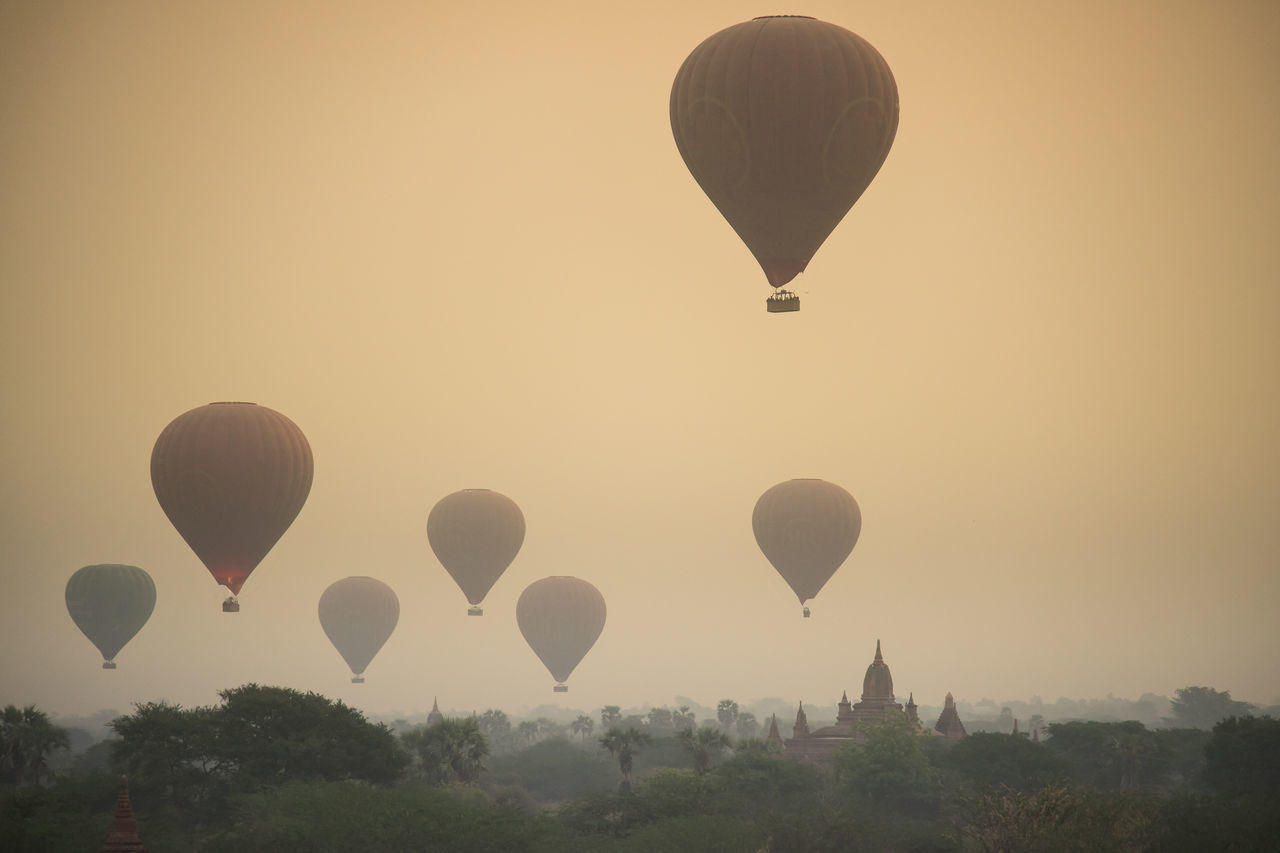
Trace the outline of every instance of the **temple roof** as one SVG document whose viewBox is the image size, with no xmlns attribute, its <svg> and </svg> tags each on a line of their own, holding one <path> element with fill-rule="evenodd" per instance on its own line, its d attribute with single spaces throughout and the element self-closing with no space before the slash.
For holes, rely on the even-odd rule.
<svg viewBox="0 0 1280 853">
<path fill-rule="evenodd" d="M 966 737 L 967 733 L 959 717 L 954 698 L 949 691 L 945 698 L 945 705 L 934 728 L 945 736 L 956 739 Z"/>
<path fill-rule="evenodd" d="M 428 726 L 432 725 L 443 720 L 444 718 L 438 707 L 438 700 L 433 697 L 433 707 L 426 720 Z"/>
<path fill-rule="evenodd" d="M 889 669 L 882 656 L 880 641 L 878 639 L 874 660 L 868 668 L 864 679 L 862 699 L 885 699 L 892 700 L 894 696 L 892 676 Z"/>
</svg>

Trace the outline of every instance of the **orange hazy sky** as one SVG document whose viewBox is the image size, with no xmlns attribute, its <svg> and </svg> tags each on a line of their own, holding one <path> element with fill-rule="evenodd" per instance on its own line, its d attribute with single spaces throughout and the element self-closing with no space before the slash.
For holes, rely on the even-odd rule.
<svg viewBox="0 0 1280 853">
<path fill-rule="evenodd" d="M 1280 4 L 1269 2 L 815 2 L 798 9 L 733 2 L 566 3 L 36 2 L 0 6 L 0 589 L 0 700 L 74 714 L 154 699 L 205 705 L 220 689 L 251 681 L 319 691 L 375 713 L 448 708 L 631 705 L 773 697 L 825 706 L 859 685 L 879 638 L 900 692 L 921 701 L 1126 696 L 1205 684 L 1257 703 L 1280 702 L 1280 238 Z M 674 73 L 697 43 L 727 25 L 771 12 L 804 12 L 858 32 L 887 58 L 902 96 L 898 137 L 879 176 L 795 283 L 802 311 L 769 316 L 763 273 L 690 176 L 673 143 L 667 108 Z M 316 474 L 307 506 L 243 589 L 241 614 L 220 613 L 221 591 L 168 522 L 153 496 L 148 465 L 155 437 L 178 413 L 215 400 L 253 400 L 290 416 L 310 439 Z M 750 511 L 765 488 L 792 477 L 822 477 L 848 488 L 863 508 L 862 539 L 803 620 L 794 596 L 755 546 Z M 475 619 L 427 545 L 426 517 L 438 498 L 467 486 L 498 489 L 521 505 L 528 527 L 523 549 Z M 554 573 L 591 580 L 609 603 L 605 631 L 560 696 L 515 627 L 514 603 L 528 583 Z M 106 561 L 140 565 L 156 580 L 158 608 L 109 673 L 66 614 L 63 587 L 76 568 Z M 395 588 L 400 625 L 357 687 L 317 623 L 320 592 L 346 575 L 373 575 Z"/>
</svg>

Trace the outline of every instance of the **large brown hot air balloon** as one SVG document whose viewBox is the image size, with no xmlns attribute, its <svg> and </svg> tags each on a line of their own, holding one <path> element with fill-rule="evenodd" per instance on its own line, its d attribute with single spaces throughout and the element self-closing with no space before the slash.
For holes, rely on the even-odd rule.
<svg viewBox="0 0 1280 853">
<path fill-rule="evenodd" d="M 866 40 L 838 26 L 804 16 L 769 16 L 734 25 L 709 37 L 689 55 L 675 77 L 670 100 L 670 118 L 677 147 L 695 179 L 754 255 L 776 291 L 766 303 L 770 312 L 798 310 L 798 297 L 781 288 L 806 268 L 810 259 L 871 182 L 885 160 L 896 133 L 899 109 L 896 83 L 886 62 Z"/>
<path fill-rule="evenodd" d="M 103 669 L 116 669 L 114 658 L 148 621 L 156 603 L 156 588 L 150 575 L 138 567 L 116 564 L 97 564 L 83 567 L 72 574 L 66 585 L 65 599 L 68 612 L 77 626 L 103 655 Z"/>
<path fill-rule="evenodd" d="M 512 562 L 521 548 L 525 534 L 525 520 L 519 507 L 509 498 L 497 492 L 485 489 L 466 489 L 448 495 L 440 500 L 431 511 L 427 524 L 428 541 L 437 558 L 461 589 L 471 606 L 468 615 L 482 615 L 481 603 L 494 584 Z"/>
<path fill-rule="evenodd" d="M 553 692 L 567 692 L 568 688 L 564 683 L 601 634 L 606 618 L 606 606 L 603 596 L 592 584 L 571 576 L 552 576 L 536 581 L 524 590 L 516 605 L 517 622 L 522 635 L 556 681 Z"/>
<path fill-rule="evenodd" d="M 861 512 L 852 495 L 838 485 L 818 479 L 793 479 L 771 487 L 758 499 L 752 515 L 752 525 L 756 540 L 762 552 L 797 595 L 801 604 L 815 597 L 848 556 L 857 542 L 861 527 Z M 804 617 L 811 615 L 806 605 L 803 610 Z"/>
<path fill-rule="evenodd" d="M 352 683 L 364 683 L 363 673 L 397 626 L 400 608 L 397 596 L 388 585 L 372 577 L 357 576 L 342 579 L 331 584 L 321 596 L 318 607 L 319 620 L 326 635 L 348 665 L 353 675 Z"/>
<path fill-rule="evenodd" d="M 289 418 L 269 408 L 251 403 L 211 403 L 184 413 L 168 424 L 155 443 L 151 461 L 151 475 L 156 496 L 166 515 L 220 585 L 226 586 L 233 595 L 222 606 L 229 613 L 239 609 L 235 599 L 247 578 L 292 523 L 306 501 L 314 475 L 311 449 L 303 433 Z"/>
</svg>

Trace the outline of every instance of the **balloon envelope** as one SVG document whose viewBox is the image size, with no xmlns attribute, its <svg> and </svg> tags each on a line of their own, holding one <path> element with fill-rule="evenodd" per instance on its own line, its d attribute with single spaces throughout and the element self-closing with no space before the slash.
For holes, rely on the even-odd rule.
<svg viewBox="0 0 1280 853">
<path fill-rule="evenodd" d="M 265 406 L 239 402 L 207 404 L 178 416 L 162 431 L 153 448 L 151 474 L 155 494 L 167 517 L 217 581 L 237 595 L 250 574 L 293 522 L 309 495 L 313 474 L 312 451 L 303 433 L 289 418 Z"/>
<path fill-rule="evenodd" d="M 755 256 L 773 287 L 781 287 L 806 268 L 813 255 L 871 182 L 887 156 L 896 133 L 899 109 L 896 81 L 883 57 L 862 37 L 835 25 L 804 16 L 769 16 L 733 25 L 709 37 L 690 54 L 675 77 L 670 100 L 670 119 L 677 147 L 695 179 Z"/>
<path fill-rule="evenodd" d="M 437 558 L 461 589 L 471 606 L 479 605 L 519 552 L 525 535 L 525 520 L 519 507 L 509 498 L 497 492 L 485 489 L 467 489 L 447 495 L 435 505 L 428 518 L 427 529 L 429 543 Z"/>
<path fill-rule="evenodd" d="M 758 499 L 752 515 L 752 525 L 756 540 L 763 553 L 796 594 L 802 604 L 815 596 L 849 555 L 856 543 L 861 529 L 860 509 L 852 496 L 838 485 L 819 479 L 794 479 L 773 486 Z"/>
<path fill-rule="evenodd" d="M 321 596 L 318 607 L 319 620 L 326 635 L 348 665 L 354 676 L 360 676 L 392 634 L 398 622 L 400 608 L 397 596 L 388 585 L 372 577 L 357 576 L 342 579 L 330 585 Z"/>
<path fill-rule="evenodd" d="M 68 612 L 77 626 L 102 654 L 105 668 L 114 668 L 113 659 L 147 622 L 154 609 L 156 598 L 155 584 L 148 573 L 137 567 L 118 564 L 99 564 L 84 567 L 74 572 L 66 584 L 65 599 Z"/>
<path fill-rule="evenodd" d="M 606 607 L 603 596 L 593 585 L 576 577 L 552 576 L 535 582 L 525 589 L 518 600 L 516 612 L 519 629 L 532 649 L 560 685 L 557 689 L 563 690 L 563 684 L 595 643 L 605 625 Z"/>
</svg>

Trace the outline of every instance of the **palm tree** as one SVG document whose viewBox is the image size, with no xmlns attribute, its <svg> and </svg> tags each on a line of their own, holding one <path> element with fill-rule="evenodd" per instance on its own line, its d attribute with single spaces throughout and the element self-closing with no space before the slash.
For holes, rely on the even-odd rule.
<svg viewBox="0 0 1280 853">
<path fill-rule="evenodd" d="M 642 748 L 652 743 L 651 735 L 633 727 L 623 730 L 614 726 L 600 739 L 600 743 L 612 754 L 618 758 L 623 779 L 619 786 L 620 793 L 631 793 L 631 775 L 634 754 Z"/>
<path fill-rule="evenodd" d="M 49 754 L 56 749 L 68 749 L 70 745 L 69 735 L 66 730 L 53 724 L 45 713 L 32 704 L 20 709 L 14 705 L 7 705 L 0 714 L 0 778 L 10 777 L 17 786 L 39 783 L 47 773 L 46 761 Z"/>
<path fill-rule="evenodd" d="M 423 779 L 432 785 L 476 782 L 484 768 L 483 759 L 489 755 L 488 745 L 476 718 L 446 719 L 429 726 L 419 727 L 404 733 L 400 738 L 408 750 L 418 758 L 419 771 Z"/>
<path fill-rule="evenodd" d="M 731 745 L 729 737 L 722 731 L 708 726 L 704 726 L 696 731 L 692 729 L 683 729 L 678 734 L 678 738 L 683 746 L 691 752 L 694 760 L 694 769 L 696 773 L 701 774 L 709 770 L 713 754 L 728 749 Z"/>
<path fill-rule="evenodd" d="M 588 715 L 579 715 L 571 725 L 571 729 L 573 733 L 581 735 L 585 745 L 585 737 L 591 733 L 594 727 L 594 722 Z"/>
<path fill-rule="evenodd" d="M 602 725 L 606 727 L 611 727 L 616 725 L 621 719 L 621 710 L 619 706 L 615 705 L 608 705 L 601 708 L 601 717 Z"/>
</svg>

